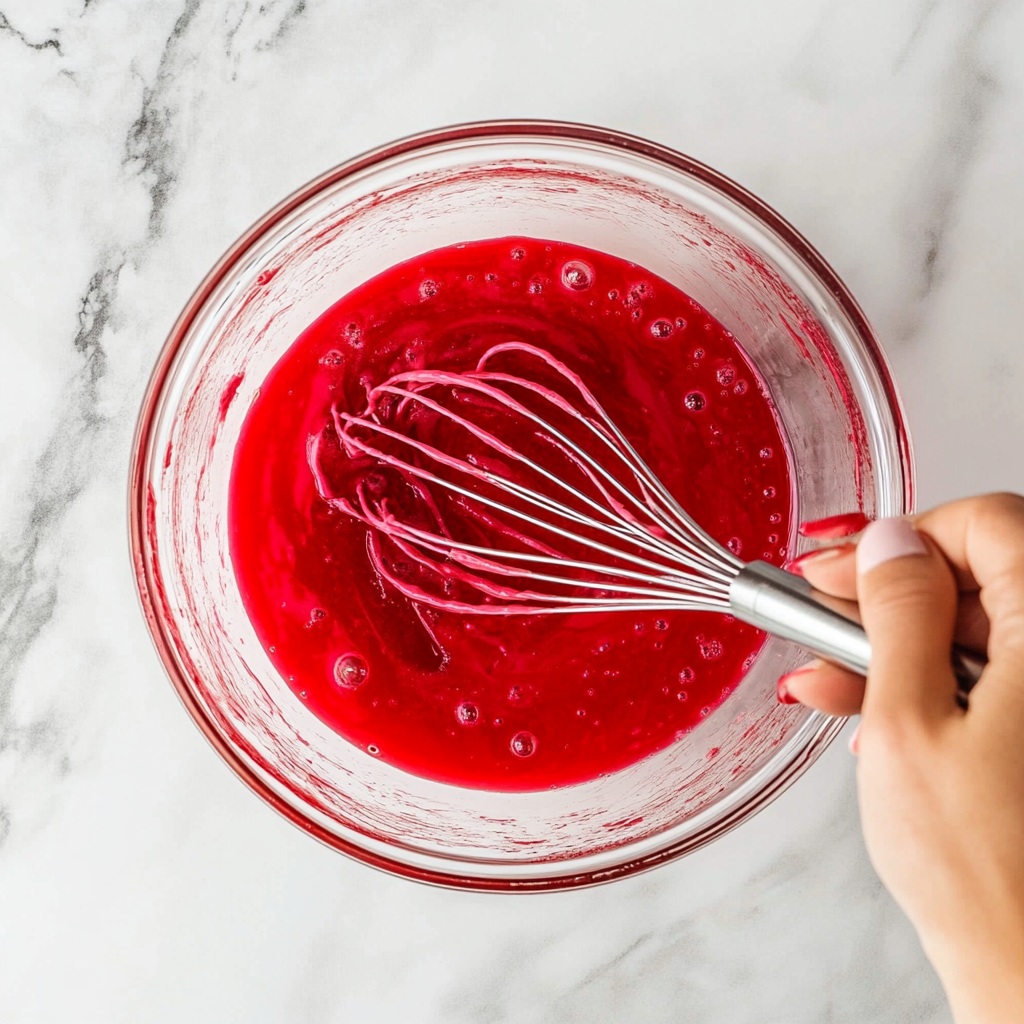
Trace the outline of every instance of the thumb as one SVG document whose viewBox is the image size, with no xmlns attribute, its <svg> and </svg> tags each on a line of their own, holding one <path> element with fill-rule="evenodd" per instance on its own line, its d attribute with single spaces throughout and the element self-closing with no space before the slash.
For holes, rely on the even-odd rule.
<svg viewBox="0 0 1024 1024">
<path fill-rule="evenodd" d="M 880 519 L 867 527 L 857 547 L 857 588 L 862 620 L 872 648 L 864 706 L 865 717 L 943 717 L 956 709 L 956 681 L 949 661 L 957 607 L 957 591 L 953 574 L 944 556 L 931 539 L 915 530 L 907 518 Z"/>
</svg>

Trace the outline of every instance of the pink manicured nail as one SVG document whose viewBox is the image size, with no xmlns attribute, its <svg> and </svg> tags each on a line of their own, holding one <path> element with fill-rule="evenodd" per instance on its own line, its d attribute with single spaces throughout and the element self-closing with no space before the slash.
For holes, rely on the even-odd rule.
<svg viewBox="0 0 1024 1024">
<path fill-rule="evenodd" d="M 838 515 L 801 523 L 799 527 L 799 533 L 803 536 L 814 539 L 837 539 L 850 536 L 864 530 L 871 520 L 861 511 L 851 513 Z"/>
<path fill-rule="evenodd" d="M 859 732 L 860 726 L 859 723 L 851 735 L 848 744 L 850 752 L 855 756 L 859 754 Z"/>
<path fill-rule="evenodd" d="M 789 571 L 797 575 L 803 576 L 803 567 L 811 562 L 816 563 L 828 560 L 848 551 L 849 545 L 836 547 L 830 547 L 806 552 L 788 562 L 785 567 Z"/>
<path fill-rule="evenodd" d="M 897 558 L 916 555 L 926 555 L 928 550 L 923 540 L 908 520 L 901 518 L 889 518 L 876 521 L 867 527 L 857 547 L 857 572 L 863 575 L 885 562 Z"/>
</svg>

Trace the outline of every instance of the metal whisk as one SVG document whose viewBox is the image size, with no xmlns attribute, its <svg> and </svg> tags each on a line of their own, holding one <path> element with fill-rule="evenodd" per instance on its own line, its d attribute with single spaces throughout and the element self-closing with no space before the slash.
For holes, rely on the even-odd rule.
<svg viewBox="0 0 1024 1024">
<path fill-rule="evenodd" d="M 858 619 L 856 605 L 816 593 L 805 580 L 763 561 L 743 562 L 700 527 L 652 472 L 577 374 L 547 351 L 516 340 L 490 347 L 472 371 L 414 370 L 398 373 L 368 391 L 365 410 L 352 414 L 335 405 L 330 429 L 310 439 L 307 457 L 320 495 L 327 503 L 369 525 L 368 553 L 379 574 L 411 600 L 437 609 L 475 615 L 531 615 L 576 612 L 689 609 L 727 613 L 808 648 L 828 660 L 866 675 L 871 647 Z M 953 664 L 965 693 L 984 664 L 968 652 L 953 650 Z M 527 377 L 493 368 L 509 358 L 529 369 Z"/>
</svg>

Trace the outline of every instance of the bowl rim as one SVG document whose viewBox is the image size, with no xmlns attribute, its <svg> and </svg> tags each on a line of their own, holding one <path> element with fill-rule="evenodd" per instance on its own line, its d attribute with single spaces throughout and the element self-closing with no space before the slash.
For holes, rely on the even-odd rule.
<svg viewBox="0 0 1024 1024">
<path fill-rule="evenodd" d="M 137 594 L 153 645 L 177 696 L 201 733 L 235 774 L 253 792 L 298 828 L 335 850 L 392 875 L 454 889 L 500 892 L 553 891 L 597 885 L 644 871 L 689 853 L 732 830 L 771 802 L 804 773 L 843 728 L 845 718 L 828 719 L 798 756 L 748 802 L 733 808 L 700 833 L 641 856 L 595 871 L 568 871 L 535 878 L 483 877 L 423 867 L 385 856 L 330 832 L 284 800 L 248 765 L 217 728 L 192 691 L 179 666 L 160 606 L 161 586 L 146 541 L 150 497 L 148 483 L 150 441 L 167 377 L 199 311 L 249 248 L 290 213 L 328 187 L 389 159 L 442 144 L 505 137 L 512 139 L 535 137 L 601 145 L 643 156 L 691 176 L 740 205 L 792 249 L 849 318 L 872 360 L 894 421 L 904 488 L 904 514 L 915 509 L 915 468 L 905 411 L 890 367 L 866 315 L 833 268 L 797 229 L 758 197 L 728 177 L 696 159 L 644 138 L 600 126 L 551 120 L 505 119 L 455 124 L 410 135 L 359 154 L 307 182 L 257 219 L 221 256 L 190 297 L 167 335 L 147 385 L 134 432 L 128 485 L 130 551 Z"/>
</svg>

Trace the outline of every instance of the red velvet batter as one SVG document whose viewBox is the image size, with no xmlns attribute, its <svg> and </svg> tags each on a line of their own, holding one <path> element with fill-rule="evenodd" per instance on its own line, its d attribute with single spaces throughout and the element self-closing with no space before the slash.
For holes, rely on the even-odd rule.
<svg viewBox="0 0 1024 1024">
<path fill-rule="evenodd" d="M 584 781 L 636 762 L 694 726 L 736 686 L 764 638 L 755 628 L 714 613 L 610 613 L 508 618 L 460 616 L 418 608 L 376 576 L 366 556 L 366 527 L 320 500 L 306 458 L 307 439 L 324 431 L 333 401 L 355 411 L 365 405 L 365 388 L 407 368 L 470 369 L 482 352 L 498 341 L 517 339 L 548 349 L 578 372 L 647 463 L 700 524 L 744 559 L 784 562 L 790 525 L 790 481 L 786 448 L 771 406 L 739 345 L 705 309 L 660 278 L 615 257 L 555 242 L 508 238 L 440 249 L 386 271 L 339 301 L 302 334 L 264 382 L 240 433 L 231 485 L 230 524 L 233 567 L 252 623 L 275 666 L 318 716 L 359 747 L 405 770 L 437 780 L 481 788 L 523 791 Z"/>
</svg>

